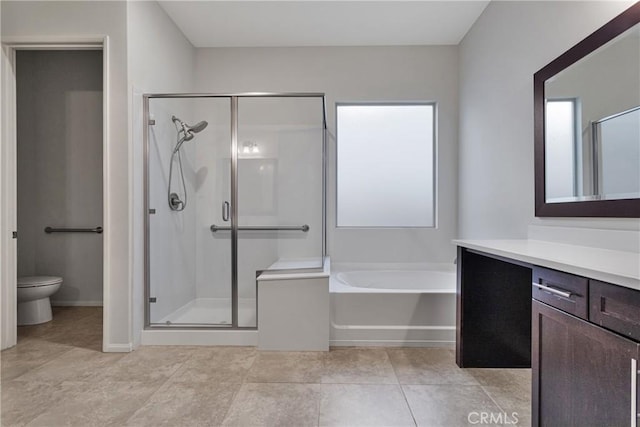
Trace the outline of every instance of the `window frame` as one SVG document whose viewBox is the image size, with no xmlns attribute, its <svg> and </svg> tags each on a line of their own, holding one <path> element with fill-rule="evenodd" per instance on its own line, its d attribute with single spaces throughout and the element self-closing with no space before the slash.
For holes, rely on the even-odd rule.
<svg viewBox="0 0 640 427">
<path fill-rule="evenodd" d="M 438 153 L 438 103 L 434 101 L 340 101 L 335 103 L 335 141 L 336 141 L 334 186 L 335 196 L 334 200 L 335 204 L 334 212 L 335 216 L 334 229 L 368 229 L 372 230 L 389 229 L 438 229 Z M 432 163 L 431 167 L 432 181 L 432 210 L 433 220 L 432 225 L 392 225 L 381 226 L 365 225 L 361 226 L 351 225 L 339 225 L 339 205 L 338 201 L 339 175 L 339 152 L 338 148 L 339 140 L 338 130 L 339 126 L 339 120 L 338 109 L 342 106 L 379 106 L 383 107 L 394 106 L 431 106 L 433 111 L 432 116 Z"/>
</svg>

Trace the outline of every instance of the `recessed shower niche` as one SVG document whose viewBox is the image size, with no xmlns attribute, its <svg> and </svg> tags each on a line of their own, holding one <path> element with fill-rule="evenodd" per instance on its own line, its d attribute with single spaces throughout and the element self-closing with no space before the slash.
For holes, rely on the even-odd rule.
<svg viewBox="0 0 640 427">
<path fill-rule="evenodd" d="M 145 123 L 146 328 L 198 328 L 249 329 L 257 327 L 257 275 L 266 270 L 317 270 L 323 267 L 325 248 L 325 103 L 323 94 L 253 94 L 241 95 L 179 94 L 144 95 Z"/>
</svg>

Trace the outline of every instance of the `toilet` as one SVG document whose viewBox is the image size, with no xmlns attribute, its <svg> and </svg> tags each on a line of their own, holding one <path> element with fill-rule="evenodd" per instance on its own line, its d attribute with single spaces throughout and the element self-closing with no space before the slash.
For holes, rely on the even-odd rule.
<svg viewBox="0 0 640 427">
<path fill-rule="evenodd" d="M 49 297 L 58 291 L 63 281 L 61 277 L 51 276 L 28 276 L 26 277 L 19 277 L 17 283 L 17 299 L 18 303 L 17 310 L 17 323 L 19 326 L 40 324 L 52 320 L 52 313 L 50 299 Z"/>
</svg>

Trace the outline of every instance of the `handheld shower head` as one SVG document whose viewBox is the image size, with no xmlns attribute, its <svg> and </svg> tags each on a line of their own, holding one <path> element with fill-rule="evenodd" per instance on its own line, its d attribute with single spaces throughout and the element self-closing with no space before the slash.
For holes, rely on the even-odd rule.
<svg viewBox="0 0 640 427">
<path fill-rule="evenodd" d="M 172 116 L 172 120 L 177 128 L 179 125 L 178 134 L 181 132 L 184 133 L 177 143 L 175 147 L 173 153 L 177 152 L 185 141 L 189 141 L 193 139 L 195 133 L 198 133 L 205 129 L 208 125 L 208 121 L 202 121 L 192 126 L 189 125 L 175 116 Z"/>
<path fill-rule="evenodd" d="M 208 125 L 208 121 L 201 121 L 194 125 L 189 125 L 175 116 L 172 116 L 172 121 L 178 124 L 181 128 L 179 131 L 185 132 L 183 133 L 188 134 L 198 133 L 205 129 Z M 192 137 L 187 140 L 192 139 L 193 135 Z"/>
<path fill-rule="evenodd" d="M 168 198 L 168 203 L 171 210 L 176 211 L 183 211 L 187 203 L 187 192 L 186 183 L 184 177 L 180 148 L 184 142 L 194 139 L 195 134 L 204 130 L 207 126 L 209 122 L 203 121 L 199 122 L 192 126 L 189 125 L 175 116 L 171 116 L 177 131 L 177 142 L 173 150 L 171 157 L 169 169 Z M 182 185 L 183 200 L 182 201 L 178 193 L 172 192 L 172 183 L 174 160 L 177 156 L 180 178 Z"/>
<path fill-rule="evenodd" d="M 198 133 L 205 129 L 208 125 L 208 122 L 206 121 L 202 121 L 192 126 L 188 126 L 189 130 L 194 133 Z"/>
</svg>

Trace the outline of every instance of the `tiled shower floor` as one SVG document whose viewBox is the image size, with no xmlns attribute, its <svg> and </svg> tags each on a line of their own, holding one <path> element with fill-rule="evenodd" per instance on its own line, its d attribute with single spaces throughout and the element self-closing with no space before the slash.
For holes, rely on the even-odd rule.
<svg viewBox="0 0 640 427">
<path fill-rule="evenodd" d="M 100 353 L 101 311 L 96 308 L 65 308 L 56 310 L 53 322 L 40 326 L 19 328 L 18 346 L 0 353 L 2 372 L 0 413 L 3 426 L 27 425 L 32 426 L 161 426 L 258 425 L 289 426 L 320 425 L 453 426 L 476 425 L 481 413 L 517 417 L 517 425 L 530 425 L 530 370 L 459 369 L 455 364 L 453 351 L 445 349 L 389 348 L 334 348 L 329 352 L 263 352 L 251 347 L 144 347 L 128 354 Z"/>
</svg>

